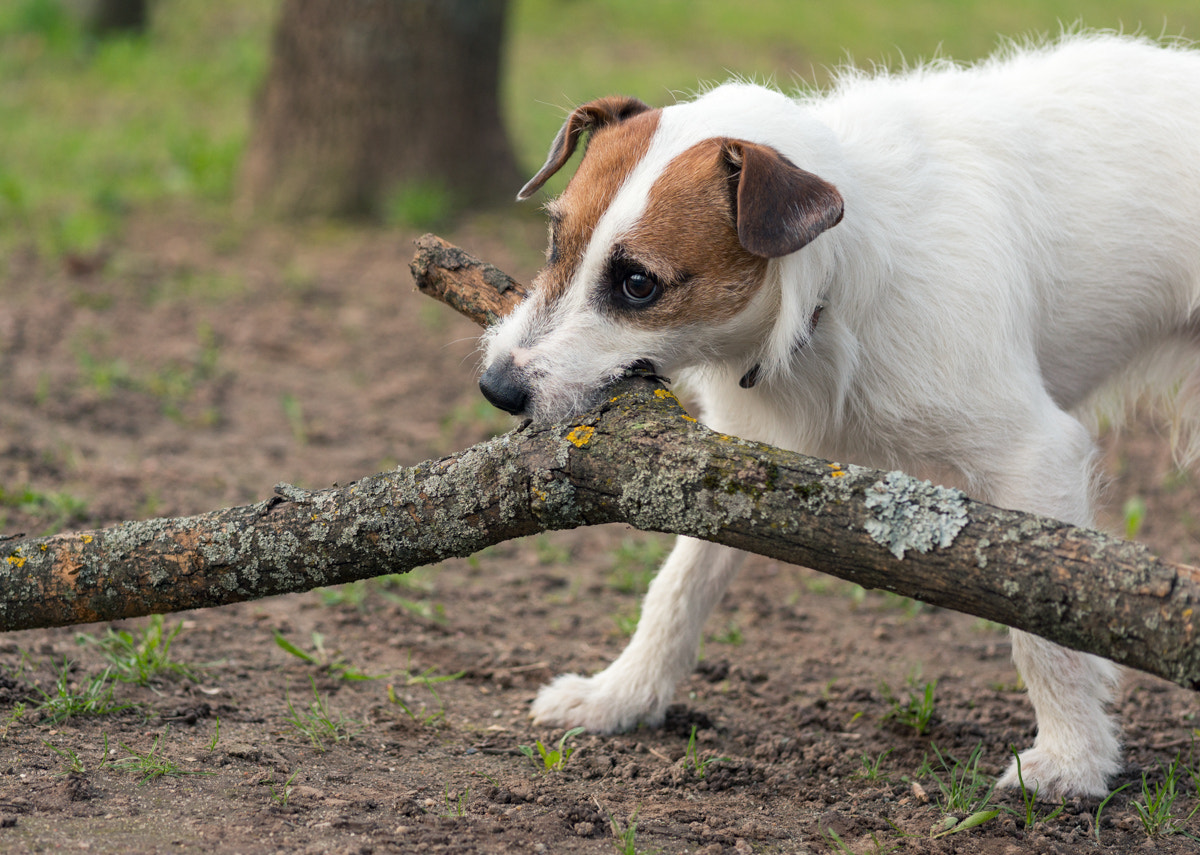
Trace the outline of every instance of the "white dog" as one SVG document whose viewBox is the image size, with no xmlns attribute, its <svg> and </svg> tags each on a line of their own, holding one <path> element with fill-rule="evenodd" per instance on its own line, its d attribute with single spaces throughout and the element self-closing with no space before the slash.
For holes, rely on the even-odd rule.
<svg viewBox="0 0 1200 855">
<path fill-rule="evenodd" d="M 572 111 L 541 170 L 519 194 L 526 199 L 567 162 L 585 133 L 589 147 L 565 192 L 548 206 L 552 230 L 547 262 L 529 299 L 487 334 L 482 390 L 498 407 L 539 420 L 565 419 L 597 402 L 605 387 L 633 365 L 683 380 L 702 408 L 702 420 L 717 430 L 838 461 L 906 471 L 997 504 L 1091 525 L 1094 442 L 1083 421 L 1106 391 L 1138 389 L 1143 380 L 1171 393 L 1184 453 L 1195 452 L 1200 399 L 1200 52 L 1123 36 L 1071 35 L 1052 45 L 1017 48 L 970 68 L 939 62 L 896 76 L 846 73 L 828 94 L 792 99 L 762 87 L 733 82 L 661 111 L 629 98 L 603 98 Z M 661 721 L 679 680 L 693 667 L 703 624 L 740 565 L 740 553 L 681 537 L 649 590 L 635 637 L 614 664 L 592 677 L 564 675 L 542 689 L 531 710 L 537 722 L 609 732 Z M 1119 727 L 1106 711 L 1120 677 L 1112 663 L 1013 631 L 1013 653 L 1038 717 L 1037 741 L 1021 755 L 1023 779 L 1046 797 L 1103 794 L 1120 764 Z M 1016 785 L 1015 764 L 1000 783 Z"/>
</svg>

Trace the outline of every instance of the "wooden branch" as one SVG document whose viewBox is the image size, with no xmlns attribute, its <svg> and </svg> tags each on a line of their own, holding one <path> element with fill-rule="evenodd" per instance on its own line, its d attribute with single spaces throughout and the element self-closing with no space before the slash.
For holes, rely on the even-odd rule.
<svg viewBox="0 0 1200 855">
<path fill-rule="evenodd" d="M 518 305 L 527 295 L 527 290 L 501 270 L 468 254 L 463 250 L 430 233 L 416 240 L 418 250 L 410 265 L 410 270 L 421 292 L 442 302 L 484 327 L 492 325 Z"/>
<path fill-rule="evenodd" d="M 0 543 L 0 631 L 66 624 L 217 605 L 403 571 L 527 534 L 619 521 L 641 528 L 703 538 L 816 569 L 845 579 L 1014 626 L 1167 678 L 1187 688 L 1200 689 L 1200 653 L 1194 619 L 1200 599 L 1200 570 L 1159 560 L 1143 546 L 1041 517 L 996 508 L 904 475 L 839 465 L 712 432 L 686 415 L 673 395 L 655 381 L 629 377 L 616 385 L 608 402 L 570 422 L 525 427 L 440 460 L 364 479 L 346 487 L 310 492 L 282 485 L 268 502 L 186 518 L 124 523 L 109 529 Z M 447 245 L 425 241 L 413 269 L 437 272 L 443 292 L 463 306 L 488 306 L 475 315 L 499 314 L 493 295 L 474 294 L 493 286 L 476 261 Z M 438 254 L 456 266 L 439 267 Z"/>
</svg>

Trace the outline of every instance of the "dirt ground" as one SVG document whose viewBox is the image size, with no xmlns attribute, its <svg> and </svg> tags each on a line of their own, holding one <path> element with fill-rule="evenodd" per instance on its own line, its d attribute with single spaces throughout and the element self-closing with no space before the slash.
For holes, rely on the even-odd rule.
<svg viewBox="0 0 1200 855">
<path fill-rule="evenodd" d="M 1196 852 L 1200 818 L 1184 819 L 1200 799 L 1200 756 L 1192 757 L 1198 696 L 1153 678 L 1132 674 L 1120 696 L 1128 766 L 1115 784 L 1131 784 L 1100 809 L 1097 799 L 1036 806 L 1032 824 L 1019 796 L 993 795 L 1003 812 L 974 829 L 936 837 L 968 810 L 944 807 L 938 780 L 981 745 L 980 771 L 994 776 L 1033 735 L 1033 716 L 1017 685 L 1005 632 L 971 618 L 868 592 L 800 568 L 753 558 L 710 621 L 699 667 L 680 688 L 665 727 L 615 736 L 568 735 L 562 768 L 545 770 L 536 745 L 556 749 L 564 734 L 531 726 L 525 715 L 537 688 L 557 673 L 599 670 L 622 649 L 647 574 L 670 540 L 615 526 L 532 538 L 390 581 L 165 617 L 172 660 L 194 670 L 153 676 L 146 687 L 115 681 L 109 701 L 129 709 L 50 722 L 46 695 L 82 695 L 107 667 L 97 641 L 120 629 L 136 642 L 155 627 L 149 619 L 0 636 L 0 852 L 611 852 L 618 843 L 612 827 L 637 826 L 630 853 L 883 852 L 953 853 Z M 139 216 L 106 256 L 49 263 L 22 251 L 4 260 L 0 330 L 0 533 L 98 527 L 124 519 L 188 514 L 263 499 L 280 480 L 316 488 L 461 449 L 510 424 L 483 403 L 474 384 L 476 328 L 414 292 L 407 271 L 413 234 L 329 227 L 237 229 L 166 210 Z M 1131 496 L 1146 503 L 1139 537 L 1173 560 L 1200 562 L 1197 478 L 1171 472 L 1166 445 L 1142 425 L 1107 443 L 1112 480 L 1105 521 L 1122 532 Z M 544 229 L 537 220 L 491 217 L 469 222 L 445 236 L 527 280 L 537 264 Z M 1150 837 L 1138 813 L 1144 769 L 1152 792 L 1177 756 L 1185 762 L 1164 836 Z M 924 733 L 889 712 L 935 679 L 934 707 Z M 289 718 L 326 729 L 307 737 Z M 283 649 L 280 635 L 312 661 Z"/>
</svg>

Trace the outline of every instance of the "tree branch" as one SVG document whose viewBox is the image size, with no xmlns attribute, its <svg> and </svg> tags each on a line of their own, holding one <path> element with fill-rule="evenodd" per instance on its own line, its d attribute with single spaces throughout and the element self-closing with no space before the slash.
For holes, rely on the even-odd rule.
<svg viewBox="0 0 1200 855">
<path fill-rule="evenodd" d="M 689 418 L 673 395 L 652 379 L 630 378 L 618 382 L 609 401 L 571 422 L 524 427 L 440 460 L 370 477 L 343 488 L 309 492 L 282 484 L 267 502 L 185 518 L 129 522 L 104 530 L 0 543 L 0 631 L 58 625 L 218 605 L 404 571 L 531 533 L 613 522 L 719 542 L 1025 630 L 1167 678 L 1187 688 L 1200 689 L 1200 645 L 1196 644 L 1195 611 L 1200 601 L 1200 570 L 1159 560 L 1143 546 L 1048 519 L 993 507 L 909 476 L 839 465 L 713 432 Z M 501 315 L 518 300 L 486 293 L 512 281 L 443 242 L 423 239 L 413 270 L 423 291 L 432 278 L 444 294 L 477 319 Z"/>
<path fill-rule="evenodd" d="M 416 240 L 418 250 L 410 264 L 410 271 L 421 292 L 442 302 L 484 327 L 492 325 L 515 308 L 527 295 L 527 290 L 498 268 L 473 257 L 461 249 L 432 234 L 427 234 Z"/>
</svg>

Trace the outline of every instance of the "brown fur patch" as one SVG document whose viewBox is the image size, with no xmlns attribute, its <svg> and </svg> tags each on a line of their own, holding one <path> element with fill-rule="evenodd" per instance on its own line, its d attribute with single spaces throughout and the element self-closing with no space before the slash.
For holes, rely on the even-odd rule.
<svg viewBox="0 0 1200 855">
<path fill-rule="evenodd" d="M 645 328 L 675 327 L 688 323 L 717 323 L 733 317 L 742 311 L 763 282 L 768 261 L 745 250 L 739 241 L 733 197 L 737 187 L 723 154 L 723 140 L 715 138 L 697 144 L 676 157 L 653 184 L 644 216 L 621 245 L 625 254 L 659 277 L 664 286 L 663 296 L 650 308 L 629 313 L 631 322 Z"/>
<path fill-rule="evenodd" d="M 537 299 L 544 305 L 556 301 L 566 289 L 579 266 L 598 222 L 631 172 L 647 151 L 658 124 L 661 111 L 653 110 L 598 129 L 592 134 L 583 160 L 563 193 L 548 206 L 551 219 L 551 241 L 548 264 L 535 278 L 533 284 Z"/>
</svg>

